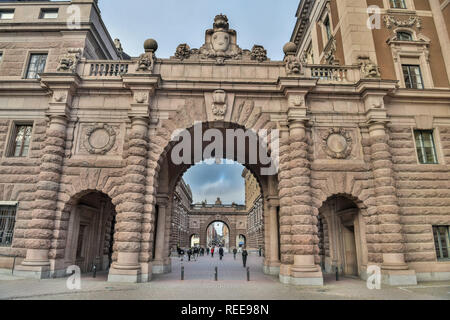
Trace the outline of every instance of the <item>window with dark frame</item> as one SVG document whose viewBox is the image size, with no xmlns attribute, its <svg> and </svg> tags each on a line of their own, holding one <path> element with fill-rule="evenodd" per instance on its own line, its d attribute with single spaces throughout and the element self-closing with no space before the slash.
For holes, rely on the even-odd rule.
<svg viewBox="0 0 450 320">
<path fill-rule="evenodd" d="M 48 54 L 31 54 L 30 57 L 27 70 L 26 77 L 28 79 L 37 79 L 39 78 L 39 74 L 44 72 L 45 67 Z"/>
<path fill-rule="evenodd" d="M 418 157 L 421 164 L 438 164 L 436 149 L 432 130 L 415 130 L 414 132 Z"/>
<path fill-rule="evenodd" d="M 330 20 L 328 16 L 327 16 L 325 20 L 324 19 L 324 24 L 327 36 L 327 40 L 329 41 L 332 37 L 332 33 L 331 29 Z"/>
<path fill-rule="evenodd" d="M 397 40 L 402 41 L 412 41 L 413 39 L 412 34 L 409 32 L 404 31 L 400 31 L 398 32 L 397 33 Z"/>
<path fill-rule="evenodd" d="M 0 20 L 10 20 L 14 19 L 14 15 L 15 11 L 14 9 L 3 9 L 5 10 L 0 10 Z"/>
<path fill-rule="evenodd" d="M 14 230 L 16 215 L 16 206 L 4 205 L 0 205 L 0 247 L 7 247 L 11 246 L 13 238 Z"/>
<path fill-rule="evenodd" d="M 433 232 L 437 259 L 441 261 L 445 261 L 450 260 L 450 226 L 433 226 Z"/>
<path fill-rule="evenodd" d="M 400 9 L 407 9 L 405 0 L 390 0 L 390 4 L 391 8 Z"/>
<path fill-rule="evenodd" d="M 58 18 L 58 14 L 59 10 L 57 9 L 41 9 L 40 15 L 39 18 L 42 19 L 54 19 Z"/>
<path fill-rule="evenodd" d="M 12 133 L 12 143 L 9 154 L 10 157 L 24 157 L 28 156 L 33 125 L 31 124 L 15 124 Z"/>
<path fill-rule="evenodd" d="M 411 89 L 424 89 L 424 85 L 421 70 L 419 65 L 402 65 L 402 67 L 404 78 L 406 88 Z"/>
</svg>

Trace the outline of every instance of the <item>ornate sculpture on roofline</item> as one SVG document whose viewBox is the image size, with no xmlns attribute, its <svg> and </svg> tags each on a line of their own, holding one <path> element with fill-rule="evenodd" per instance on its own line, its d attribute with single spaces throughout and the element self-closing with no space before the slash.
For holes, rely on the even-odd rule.
<svg viewBox="0 0 450 320">
<path fill-rule="evenodd" d="M 151 72 L 153 71 L 155 60 L 156 62 L 156 57 L 155 53 L 158 48 L 158 45 L 155 39 L 147 39 L 144 43 L 144 45 L 145 53 L 140 55 L 139 59 L 138 60 L 138 66 L 136 70 L 136 71 Z"/>
<path fill-rule="evenodd" d="M 69 72 L 74 73 L 81 58 L 81 49 L 69 49 L 68 52 L 61 57 L 57 69 L 58 72 Z"/>
<path fill-rule="evenodd" d="M 285 61 L 286 71 L 288 75 L 295 74 L 301 74 L 302 70 L 302 66 L 300 60 L 297 56 L 296 54 L 297 48 L 295 44 L 296 43 L 288 42 L 283 48 L 283 50 L 285 54 L 284 63 Z"/>
<path fill-rule="evenodd" d="M 258 45 L 254 45 L 251 52 L 251 58 L 252 60 L 256 60 L 259 62 L 263 62 L 267 60 L 267 52 L 264 48 L 263 46 Z"/>
<path fill-rule="evenodd" d="M 207 60 L 215 60 L 217 64 L 221 65 L 225 63 L 226 60 L 246 60 L 250 61 L 254 60 L 261 62 L 268 60 L 267 57 L 267 53 L 263 46 L 255 45 L 252 50 L 242 50 L 237 44 L 237 35 L 236 31 L 229 28 L 229 22 L 226 15 L 220 14 L 215 17 L 214 21 L 213 28 L 206 31 L 204 45 L 199 49 L 192 49 L 186 44 L 180 44 L 177 48 L 173 58 L 184 60 L 188 59 Z"/>
<path fill-rule="evenodd" d="M 220 14 L 215 17 L 213 28 L 206 31 L 205 44 L 199 49 L 200 57 L 204 59 L 211 58 L 215 58 L 218 64 L 223 64 L 226 59 L 240 59 L 242 56 L 242 49 L 237 46 L 236 41 L 236 30 L 229 29 L 229 25 L 227 16 Z"/>
<path fill-rule="evenodd" d="M 185 44 L 180 44 L 177 48 L 175 53 L 175 57 L 181 60 L 187 59 L 190 57 L 191 53 L 191 51 L 189 45 Z"/>
</svg>

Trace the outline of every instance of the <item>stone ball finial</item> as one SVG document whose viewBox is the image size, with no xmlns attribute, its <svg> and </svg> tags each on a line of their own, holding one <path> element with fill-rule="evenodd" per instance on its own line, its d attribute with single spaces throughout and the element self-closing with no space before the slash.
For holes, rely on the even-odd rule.
<svg viewBox="0 0 450 320">
<path fill-rule="evenodd" d="M 286 55 L 293 54 L 295 55 L 297 50 L 297 46 L 296 44 L 292 42 L 289 42 L 284 45 L 283 50 Z"/>
<path fill-rule="evenodd" d="M 146 41 L 145 39 L 144 46 L 145 52 L 155 52 L 158 48 L 158 44 L 156 40 L 152 39 L 147 39 Z"/>
</svg>

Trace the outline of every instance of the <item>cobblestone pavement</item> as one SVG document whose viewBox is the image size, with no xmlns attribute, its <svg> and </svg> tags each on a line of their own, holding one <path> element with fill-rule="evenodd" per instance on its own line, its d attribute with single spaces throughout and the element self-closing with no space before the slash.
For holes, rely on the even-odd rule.
<svg viewBox="0 0 450 320">
<path fill-rule="evenodd" d="M 55 299 L 70 300 L 74 299 L 85 300 L 123 299 L 156 300 L 274 300 L 280 299 L 289 300 L 315 299 L 320 300 L 365 299 L 394 300 L 429 299 L 450 300 L 450 282 L 428 283 L 422 283 L 418 286 L 410 287 L 384 287 L 380 290 L 368 290 L 365 282 L 358 279 L 345 278 L 338 282 L 332 278 L 326 278 L 325 287 L 297 287 L 281 284 L 276 277 L 264 275 L 262 271 L 262 259 L 252 254 L 249 259 L 251 281 L 247 283 L 246 272 L 239 257 L 235 262 L 231 254 L 227 254 L 222 262 L 218 257 L 211 258 L 210 256 L 201 257 L 196 261 L 189 262 L 174 258 L 172 262 L 172 273 L 163 275 L 155 275 L 152 282 L 141 284 L 134 284 L 110 283 L 106 282 L 106 273 L 100 274 L 94 279 L 91 274 L 83 276 L 81 291 L 69 291 L 66 286 L 66 279 L 58 279 L 38 280 L 22 279 L 8 275 L 0 275 L 0 299 L 31 299 L 48 300 Z M 185 268 L 185 281 L 180 280 L 182 264 Z M 214 281 L 214 269 L 217 265 L 219 281 Z"/>
</svg>

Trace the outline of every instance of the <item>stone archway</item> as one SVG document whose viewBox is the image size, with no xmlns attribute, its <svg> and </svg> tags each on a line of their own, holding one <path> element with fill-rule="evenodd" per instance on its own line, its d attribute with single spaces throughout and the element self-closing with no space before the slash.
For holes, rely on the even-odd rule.
<svg viewBox="0 0 450 320">
<path fill-rule="evenodd" d="M 343 275 L 350 276 L 358 276 L 362 278 L 366 278 L 365 274 L 368 262 L 368 253 L 366 237 L 367 213 L 362 202 L 355 198 L 346 194 L 338 194 L 330 197 L 324 202 L 319 210 L 319 216 L 320 260 L 324 273 L 329 274 L 334 274 L 338 272 Z"/>
<path fill-rule="evenodd" d="M 173 149 L 176 144 L 172 141 L 168 141 L 166 146 L 160 156 L 157 169 L 155 187 L 156 200 L 158 211 L 154 213 L 156 222 L 156 239 L 154 247 L 155 253 L 155 258 L 153 262 L 153 273 L 159 273 L 170 272 L 170 265 L 168 241 L 170 237 L 170 225 L 172 210 L 172 201 L 175 188 L 182 176 L 190 167 L 196 163 L 195 159 L 195 155 L 191 155 L 191 163 L 176 164 L 170 157 Z M 253 173 L 260 186 L 263 196 L 272 194 L 274 199 L 277 195 L 277 175 L 265 176 L 260 173 L 264 167 L 258 159 L 254 162 L 250 161 L 246 152 L 244 159 L 239 158 L 238 150 L 236 144 L 231 153 L 226 150 L 227 143 L 224 140 L 223 148 L 220 159 L 224 158 L 238 162 L 243 165 Z M 240 130 L 245 133 L 245 127 L 234 123 L 218 121 L 195 124 L 205 131 L 211 129 L 218 133 L 222 133 L 226 140 L 227 129 L 232 130 Z M 224 221 L 228 225 L 230 232 L 230 247 L 235 247 L 236 235 L 235 228 L 230 222 Z M 201 155 L 203 157 L 198 160 L 206 160 L 203 158 L 205 149 L 210 145 L 204 141 L 200 143 Z M 201 237 L 202 245 L 206 245 L 206 228 L 203 227 Z M 195 134 L 195 125 L 186 129 L 189 134 Z M 196 147 L 194 138 L 189 143 L 194 151 Z M 264 214 L 264 224 L 269 225 L 269 218 Z M 259 138 L 257 134 L 253 131 L 249 134 L 255 137 L 257 143 Z M 245 145 L 245 151 L 248 151 L 250 138 Z M 212 217 L 210 223 L 216 220 L 225 220 Z M 268 212 L 266 203 L 263 210 Z"/>
<path fill-rule="evenodd" d="M 206 236 L 206 245 L 209 246 L 212 244 L 214 246 L 223 246 L 225 250 L 231 251 L 230 250 L 231 247 L 232 249 L 231 242 L 231 235 L 236 233 L 231 231 L 231 227 L 225 222 L 221 220 L 214 220 L 206 226 L 206 232 L 205 230 Z M 223 242 L 219 244 L 220 243 L 213 244 L 210 242 L 214 240 L 210 238 L 209 237 L 209 231 L 213 228 L 215 224 L 220 224 L 220 223 L 224 225 L 224 233 L 228 233 L 224 236 Z"/>
<path fill-rule="evenodd" d="M 204 243 L 206 246 L 208 245 L 207 240 L 207 231 L 210 226 L 214 223 L 217 222 L 221 222 L 225 224 L 228 228 L 229 232 L 230 247 L 234 247 L 234 243 L 232 241 L 232 236 L 237 234 L 236 233 L 236 225 L 232 223 L 231 222 L 227 217 L 220 215 L 216 215 L 211 217 L 203 223 L 202 224 L 200 229 L 202 234 L 202 239 L 204 239 Z"/>
</svg>

